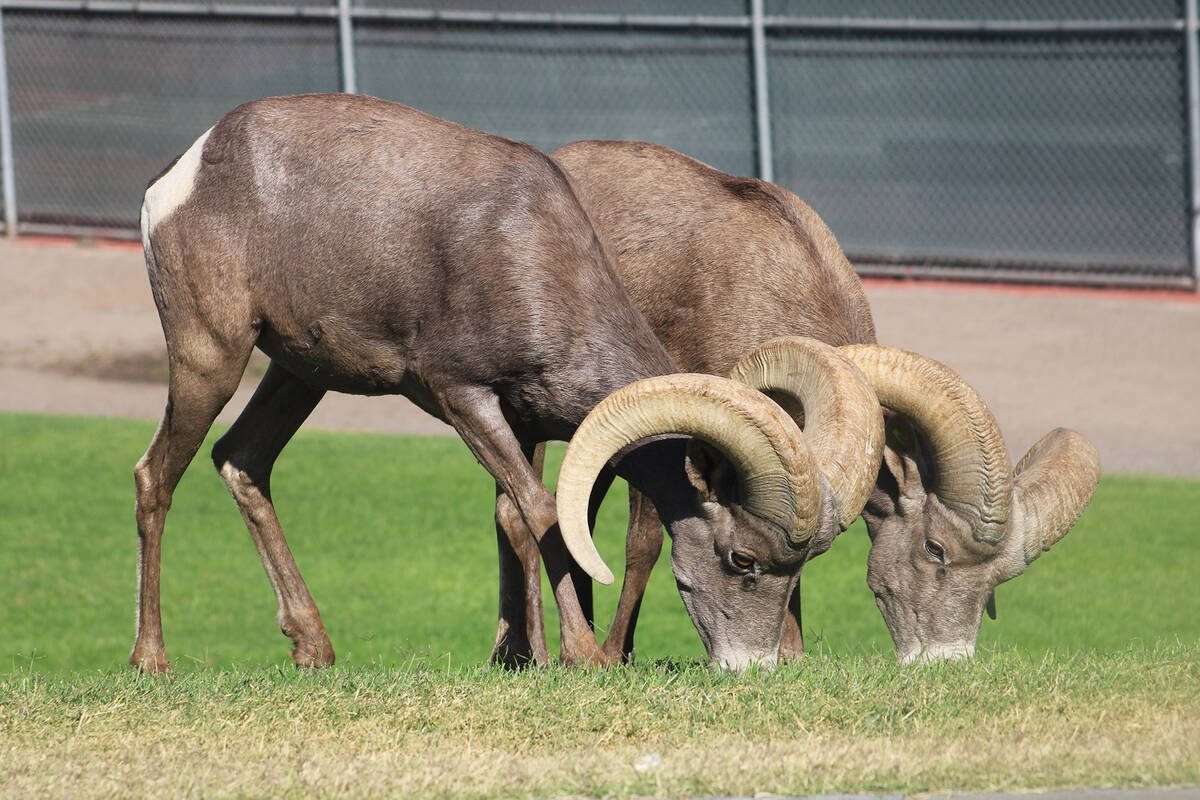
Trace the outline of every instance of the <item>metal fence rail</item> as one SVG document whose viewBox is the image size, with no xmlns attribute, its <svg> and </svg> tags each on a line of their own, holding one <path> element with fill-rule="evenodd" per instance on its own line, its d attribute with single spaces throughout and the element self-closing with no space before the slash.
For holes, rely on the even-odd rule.
<svg viewBox="0 0 1200 800">
<path fill-rule="evenodd" d="M 311 91 L 359 91 L 408 103 L 428 112 L 549 149 L 579 138 L 619 138 L 658 141 L 733 173 L 758 175 L 794 190 L 823 216 L 862 273 L 1196 288 L 1200 87 L 1197 77 L 1197 0 L 864 0 L 848 13 L 837 0 L 453 0 L 449 9 L 428 0 L 330 0 L 327 4 L 282 5 L 276 0 L 229 3 L 184 0 L 0 0 L 0 164 L 6 230 L 135 236 L 140 195 L 147 181 L 223 113 L 255 97 Z"/>
</svg>

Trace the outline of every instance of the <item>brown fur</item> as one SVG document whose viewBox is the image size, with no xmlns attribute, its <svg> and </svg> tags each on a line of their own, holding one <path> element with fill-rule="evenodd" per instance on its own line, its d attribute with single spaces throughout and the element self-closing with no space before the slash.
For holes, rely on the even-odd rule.
<svg viewBox="0 0 1200 800">
<path fill-rule="evenodd" d="M 588 412 L 611 392 L 641 378 L 676 372 L 676 367 L 632 302 L 560 166 L 532 148 L 374 98 L 345 95 L 311 95 L 255 101 L 235 109 L 214 127 L 204 144 L 194 181 L 183 187 L 183 174 L 164 173 L 147 191 L 147 269 L 166 338 L 170 370 L 168 402 L 160 428 L 135 470 L 139 543 L 138 631 L 130 663 L 152 672 L 168 668 L 158 607 L 162 525 L 176 486 L 218 412 L 232 395 L 255 345 L 273 360 L 247 409 L 213 449 L 213 460 L 238 504 L 278 598 L 278 624 L 294 642 L 293 659 L 300 665 L 323 666 L 335 658 L 319 615 L 287 546 L 269 494 L 273 461 L 326 391 L 404 394 L 455 428 L 516 511 L 498 519 L 518 518 L 529 529 L 546 564 L 560 609 L 564 661 L 584 664 L 604 659 L 567 576 L 572 563 L 558 531 L 554 500 L 529 462 L 536 442 L 569 438 Z M 683 441 L 668 439 L 635 449 L 621 462 L 622 475 L 645 490 L 676 538 L 689 541 L 697 554 L 691 573 L 723 581 L 713 538 L 783 539 L 778 529 L 731 506 L 701 518 L 697 490 L 687 479 Z M 740 627 L 710 609 L 712 618 L 760 648 L 775 641 L 770 610 L 746 601 Z M 799 568 L 800 554 L 785 553 L 786 574 L 774 581 L 782 592 Z M 163 195 L 185 198 L 172 212 L 163 211 Z"/>
<path fill-rule="evenodd" d="M 566 169 L 584 207 L 612 250 L 619 270 L 633 300 L 682 371 L 727 375 L 740 358 L 769 339 L 788 335 L 813 337 L 833 345 L 875 342 L 875 331 L 869 307 L 859 279 L 828 227 L 811 208 L 786 189 L 756 179 L 731 176 L 666 147 L 640 142 L 581 141 L 558 148 L 551 156 Z M 639 601 L 662 542 L 661 525 L 637 490 L 631 491 L 631 519 L 627 543 L 627 571 L 617 613 L 604 648 L 610 659 L 630 657 Z M 801 653 L 798 590 L 785 619 L 781 654 L 787 658 Z M 536 552 L 520 543 L 525 535 L 519 531 L 500 536 L 502 552 L 526 552 L 526 572 L 538 569 Z M 590 619 L 592 589 L 586 575 L 576 571 L 577 589 Z M 508 632 L 527 624 L 533 637 L 541 619 L 502 618 L 500 627 Z M 811 546 L 810 557 L 829 547 L 832 531 Z M 523 584 L 517 579 L 506 581 L 501 593 L 516 594 Z M 510 598 L 505 608 L 541 608 L 535 601 L 518 605 Z M 510 657 L 498 647 L 492 658 L 506 662 Z"/>
<path fill-rule="evenodd" d="M 808 336 L 835 345 L 876 341 L 872 317 L 861 283 L 829 229 L 810 208 L 789 191 L 757 179 L 733 177 L 667 148 L 645 143 L 586 141 L 563 146 L 551 155 L 567 170 L 592 221 L 611 243 L 623 281 L 662 343 L 682 370 L 727 375 L 737 360 L 762 342 L 780 335 Z"/>
</svg>

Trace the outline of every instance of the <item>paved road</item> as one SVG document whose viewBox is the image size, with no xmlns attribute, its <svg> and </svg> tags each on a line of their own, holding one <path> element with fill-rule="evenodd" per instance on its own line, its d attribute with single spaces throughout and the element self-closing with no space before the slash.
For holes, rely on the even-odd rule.
<svg viewBox="0 0 1200 800">
<path fill-rule="evenodd" d="M 1098 446 L 1107 472 L 1139 472 L 1200 476 L 1200 418 L 1195 409 L 1200 392 L 1200 296 L 1173 294 L 1029 289 L 872 281 L 867 286 L 880 340 L 943 360 L 970 381 L 993 408 L 1015 460 L 1047 430 L 1060 425 L 1078 428 Z M 164 403 L 162 334 L 137 248 L 22 240 L 0 242 L 0 409 L 158 419 Z M 367 398 L 329 394 L 307 423 L 310 427 L 390 432 L 449 433 L 449 429 L 400 398 Z M 254 387 L 248 382 L 220 417 L 232 422 Z"/>
</svg>

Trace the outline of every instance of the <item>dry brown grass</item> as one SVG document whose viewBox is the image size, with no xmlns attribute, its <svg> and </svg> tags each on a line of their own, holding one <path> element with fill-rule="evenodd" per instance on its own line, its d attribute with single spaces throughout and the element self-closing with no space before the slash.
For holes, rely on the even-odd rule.
<svg viewBox="0 0 1200 800">
<path fill-rule="evenodd" d="M 446 675 L 423 667 L 401 672 L 335 672 L 313 676 L 261 670 L 249 673 L 199 673 L 161 682 L 114 675 L 53 682 L 17 675 L 0 684 L 0 797 L 371 797 L 654 796 L 1025 790 L 1077 787 L 1200 785 L 1200 712 L 1197 647 L 1179 647 L 1035 664 L 1009 653 L 974 663 L 901 670 L 885 658 L 822 660 L 740 679 L 660 665 L 593 675 L 552 670 L 514 676 L 484 669 Z"/>
</svg>

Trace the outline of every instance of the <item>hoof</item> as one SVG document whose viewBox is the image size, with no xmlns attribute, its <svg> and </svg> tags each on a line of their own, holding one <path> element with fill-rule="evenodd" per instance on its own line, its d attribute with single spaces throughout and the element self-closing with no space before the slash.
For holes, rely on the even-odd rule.
<svg viewBox="0 0 1200 800">
<path fill-rule="evenodd" d="M 511 626 L 507 620 L 500 619 L 497 635 L 489 663 L 511 670 L 518 670 L 533 666 L 548 664 L 549 656 L 546 648 L 544 632 L 538 627 L 526 631 L 517 626 Z"/>
<path fill-rule="evenodd" d="M 778 661 L 783 662 L 795 660 L 804 656 L 804 648 L 803 637 L 797 620 L 789 614 L 785 617 L 778 652 Z"/>
<path fill-rule="evenodd" d="M 295 646 L 291 653 L 292 659 L 296 666 L 305 669 L 320 669 L 332 666 L 335 662 L 335 655 L 328 637 L 323 635 L 319 642 L 294 642 Z"/>
<path fill-rule="evenodd" d="M 538 665 L 540 661 L 533 652 L 532 648 L 527 640 L 517 641 L 513 638 L 505 637 L 495 645 L 489 660 L 490 663 L 514 671 Z"/>
<path fill-rule="evenodd" d="M 563 647 L 559 657 L 563 664 L 574 667 L 581 667 L 590 669 L 607 668 L 620 664 L 622 660 L 620 654 L 614 656 L 597 645 L 589 649 Z"/>
<path fill-rule="evenodd" d="M 785 634 L 781 639 L 778 654 L 778 661 L 783 662 L 792 661 L 803 657 L 805 653 L 804 648 L 803 639 L 798 635 L 788 636 L 785 629 Z"/>
<path fill-rule="evenodd" d="M 297 667 L 309 669 L 319 669 L 331 666 L 335 661 L 335 654 L 327 634 L 314 607 L 311 614 L 293 615 L 284 618 L 280 626 L 282 633 L 290 639 L 293 645 L 291 657 Z"/>
<path fill-rule="evenodd" d="M 165 652 L 148 653 L 144 654 L 140 653 L 135 650 L 129 658 L 129 664 L 140 672 L 147 674 L 160 674 L 170 672 L 171 668 Z"/>
<path fill-rule="evenodd" d="M 631 650 L 626 652 L 623 646 L 616 645 L 615 640 L 610 637 L 605 642 L 601 649 L 601 654 L 606 663 L 611 664 L 634 664 L 634 652 Z"/>
<path fill-rule="evenodd" d="M 778 655 L 778 660 L 780 663 L 793 661 L 803 658 L 805 654 L 802 643 L 798 648 L 785 647 L 781 646 Z"/>
</svg>

